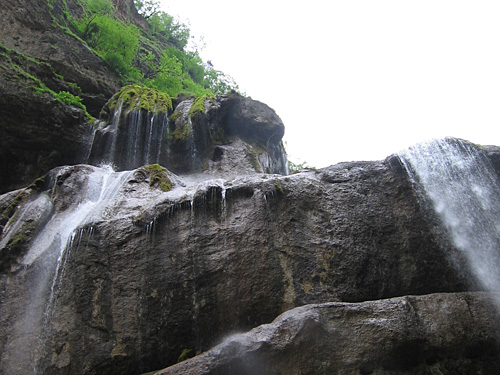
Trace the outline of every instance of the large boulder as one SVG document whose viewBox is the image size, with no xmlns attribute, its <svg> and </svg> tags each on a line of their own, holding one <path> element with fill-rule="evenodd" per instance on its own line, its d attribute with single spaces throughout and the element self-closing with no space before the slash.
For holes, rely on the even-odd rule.
<svg viewBox="0 0 500 375">
<path fill-rule="evenodd" d="M 287 311 L 270 324 L 260 326 L 246 333 L 230 335 L 219 345 L 201 355 L 151 375 L 225 375 L 229 374 L 264 375 L 286 374 L 291 375 L 376 375 L 380 374 L 403 375 L 437 374 L 444 375 L 497 374 L 500 364 L 500 332 L 497 324 L 498 312 L 496 302 L 500 296 L 477 293 L 458 293 L 454 294 L 435 294 L 423 296 L 409 296 L 363 303 L 329 303 L 304 306 Z"/>
</svg>

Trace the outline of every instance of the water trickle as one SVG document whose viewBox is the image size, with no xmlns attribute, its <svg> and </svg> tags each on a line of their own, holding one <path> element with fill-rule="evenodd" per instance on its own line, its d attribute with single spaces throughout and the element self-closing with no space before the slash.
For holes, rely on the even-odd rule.
<svg viewBox="0 0 500 375">
<path fill-rule="evenodd" d="M 456 248 L 462 251 L 477 282 L 486 290 L 493 291 L 500 289 L 500 227 L 500 181 L 489 159 L 483 150 L 469 142 L 448 138 L 441 140 L 434 140 L 414 146 L 400 153 L 399 157 L 416 187 L 429 199 L 447 230 Z"/>
<path fill-rule="evenodd" d="M 92 220 L 105 215 L 107 206 L 128 178 L 132 172 L 114 172 L 110 167 L 102 168 L 95 167 L 88 177 L 79 202 L 53 215 L 42 230 L 32 242 L 32 245 L 21 262 L 25 268 L 27 282 L 26 286 L 29 293 L 24 305 L 19 307 L 17 318 L 2 355 L 2 363 L 0 370 L 12 374 L 39 373 L 37 366 L 39 359 L 43 357 L 45 348 L 45 340 L 50 330 L 49 324 L 53 315 L 56 302 L 67 261 L 72 250 L 77 250 L 82 243 L 88 242 L 94 231 L 93 227 L 80 229 Z M 20 356 L 19 351 L 24 352 Z"/>
</svg>

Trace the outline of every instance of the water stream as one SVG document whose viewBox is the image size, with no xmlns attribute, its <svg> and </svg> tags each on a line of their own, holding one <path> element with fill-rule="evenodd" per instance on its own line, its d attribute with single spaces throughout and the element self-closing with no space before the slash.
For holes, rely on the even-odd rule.
<svg viewBox="0 0 500 375">
<path fill-rule="evenodd" d="M 500 287 L 500 184 L 498 176 L 485 151 L 472 143 L 452 138 L 448 138 L 441 140 L 434 140 L 417 145 L 401 152 L 399 156 L 417 190 L 423 193 L 423 199 L 429 199 L 446 229 L 455 247 L 463 253 L 477 284 L 482 288 L 489 291 L 498 291 Z"/>
</svg>

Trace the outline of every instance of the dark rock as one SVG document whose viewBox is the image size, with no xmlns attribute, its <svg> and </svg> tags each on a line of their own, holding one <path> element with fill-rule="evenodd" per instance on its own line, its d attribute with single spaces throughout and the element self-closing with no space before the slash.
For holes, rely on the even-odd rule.
<svg viewBox="0 0 500 375">
<path fill-rule="evenodd" d="M 0 124 L 1 133 L 0 140 L 0 193 L 28 185 L 34 180 L 58 165 L 81 163 L 86 157 L 88 146 L 92 132 L 92 126 L 86 123 L 85 115 L 81 109 L 65 105 L 55 100 L 53 96 L 47 93 L 37 92 L 37 83 L 29 76 L 23 74 L 12 67 L 13 62 L 16 69 L 21 69 L 21 65 L 15 65 L 19 56 L 15 53 L 0 55 Z M 27 68 L 32 64 L 25 63 L 22 67 Z"/>
<path fill-rule="evenodd" d="M 500 337 L 497 323 L 498 313 L 495 302 L 499 297 L 478 293 L 460 294 L 436 294 L 418 297 L 412 296 L 356 304 L 332 303 L 305 306 L 288 311 L 269 324 L 258 327 L 247 333 L 228 336 L 221 344 L 201 355 L 161 371 L 150 373 L 157 375 L 198 375 L 253 374 L 258 375 L 288 374 L 292 375 L 353 374 L 440 374 L 444 375 L 497 374 L 500 363 Z"/>
</svg>

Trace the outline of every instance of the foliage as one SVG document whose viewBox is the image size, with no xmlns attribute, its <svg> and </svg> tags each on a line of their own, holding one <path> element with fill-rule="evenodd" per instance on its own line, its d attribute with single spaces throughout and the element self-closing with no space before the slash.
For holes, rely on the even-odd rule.
<svg viewBox="0 0 500 375">
<path fill-rule="evenodd" d="M 134 4 L 137 9 L 144 18 L 148 19 L 153 16 L 153 15 L 158 13 L 160 6 L 158 1 L 150 0 L 134 0 Z"/>
<path fill-rule="evenodd" d="M 131 83 L 138 84 L 166 94 L 169 103 L 166 107 L 171 108 L 171 98 L 181 93 L 199 97 L 205 95 L 222 94 L 239 89 L 233 79 L 222 72 L 215 69 L 210 62 L 204 63 L 197 50 L 189 51 L 185 49 L 191 37 L 189 28 L 167 13 L 160 11 L 159 2 L 154 0 L 135 0 L 134 3 L 139 12 L 148 21 L 149 29 L 143 30 L 132 24 L 128 24 L 116 17 L 114 5 L 111 0 L 77 0 L 82 9 L 78 18 L 73 18 L 66 9 L 69 23 L 78 36 L 115 71 L 120 75 L 124 84 Z M 61 93 L 59 98 L 78 106 L 79 100 Z M 149 101 L 138 101 L 150 109 Z"/>
<path fill-rule="evenodd" d="M 61 91 L 57 93 L 54 93 L 54 97 L 60 102 L 64 104 L 69 105 L 75 106 L 83 109 L 86 110 L 86 108 L 83 104 L 82 102 L 82 98 L 74 95 L 69 92 L 65 91 Z"/>
<path fill-rule="evenodd" d="M 114 18 L 112 14 L 113 8 L 113 4 L 108 0 L 86 0 L 86 6 L 84 9 L 84 15 L 74 23 L 82 38 L 87 42 L 88 46 L 96 51 L 113 70 L 117 71 L 120 75 L 125 76 L 129 75 L 136 76 L 137 74 L 133 65 L 137 52 L 140 32 L 136 26 L 132 25 L 128 25 Z"/>
<path fill-rule="evenodd" d="M 298 163 L 298 164 L 295 163 L 289 160 L 288 161 L 288 167 L 290 174 L 296 173 L 303 169 L 316 169 L 313 167 L 309 166 L 307 162 Z"/>
<path fill-rule="evenodd" d="M 213 101 L 214 97 L 210 95 L 204 94 L 194 99 L 192 104 L 188 112 L 188 115 L 191 116 L 195 115 L 199 113 L 205 114 L 205 102 L 207 97 L 209 97 L 209 99 Z"/>
</svg>

